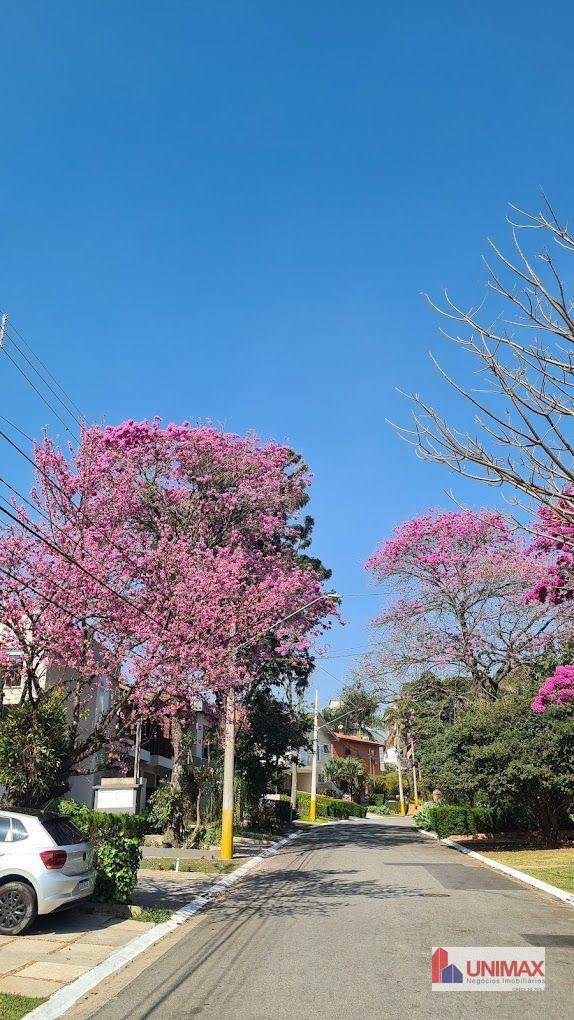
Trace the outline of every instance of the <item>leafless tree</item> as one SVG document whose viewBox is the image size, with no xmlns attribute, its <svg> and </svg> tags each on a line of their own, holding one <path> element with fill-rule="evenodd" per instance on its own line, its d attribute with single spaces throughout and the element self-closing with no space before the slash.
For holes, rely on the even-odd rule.
<svg viewBox="0 0 574 1020">
<path fill-rule="evenodd" d="M 529 214 L 515 207 L 508 221 L 514 244 L 514 255 L 509 257 L 489 239 L 490 256 L 483 259 L 487 270 L 486 292 L 480 304 L 465 310 L 446 294 L 443 305 L 430 304 L 454 325 L 443 334 L 471 357 L 475 383 L 460 381 L 449 374 L 431 354 L 433 362 L 444 379 L 474 410 L 473 424 L 467 429 L 457 429 L 419 394 L 408 394 L 414 405 L 412 428 L 395 426 L 421 458 L 446 465 L 456 472 L 494 486 L 510 487 L 513 504 L 530 507 L 540 503 L 557 508 L 557 497 L 574 485 L 574 301 L 567 296 L 563 273 L 571 275 L 574 265 L 562 267 L 574 253 L 574 234 L 557 217 L 545 196 L 544 212 Z M 561 513 L 571 514 L 574 508 L 574 495 L 560 501 Z M 486 314 L 494 301 L 494 314 Z"/>
</svg>

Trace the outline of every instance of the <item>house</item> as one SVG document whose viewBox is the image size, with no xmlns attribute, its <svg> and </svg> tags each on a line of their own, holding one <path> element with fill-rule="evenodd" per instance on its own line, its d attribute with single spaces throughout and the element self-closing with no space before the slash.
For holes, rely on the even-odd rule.
<svg viewBox="0 0 574 1020">
<path fill-rule="evenodd" d="M 120 813 L 133 813 L 143 809 L 150 797 L 162 781 L 168 781 L 173 770 L 173 746 L 171 740 L 171 723 L 169 717 L 155 721 L 144 721 L 141 725 L 139 734 L 133 734 L 133 742 L 123 754 L 126 772 L 117 769 L 103 770 L 93 775 L 92 802 L 84 800 L 99 811 Z M 196 700 L 193 730 L 194 739 L 192 753 L 195 764 L 203 763 L 205 756 L 205 722 L 204 705 L 200 698 Z"/>
<path fill-rule="evenodd" d="M 339 729 L 335 734 L 332 741 L 332 755 L 338 757 L 356 757 L 362 761 L 367 775 L 373 777 L 380 776 L 382 771 L 381 766 L 380 750 L 382 745 L 379 741 L 371 738 L 362 732 L 356 735 L 346 734 Z"/>
<path fill-rule="evenodd" d="M 380 740 L 365 732 L 359 735 L 345 734 L 342 730 L 334 729 L 319 712 L 318 719 L 317 775 L 317 792 L 322 793 L 340 795 L 338 788 L 324 776 L 325 763 L 333 757 L 357 757 L 363 761 L 366 773 L 373 777 L 380 775 L 383 770 L 381 752 L 384 747 Z M 302 792 L 311 793 L 312 759 L 312 751 L 302 747 L 299 751 L 299 763 L 297 767 L 297 789 Z M 289 790 L 291 773 L 289 769 L 285 774 L 285 788 Z M 309 743 L 312 743 L 312 732 L 308 735 Z"/>
</svg>

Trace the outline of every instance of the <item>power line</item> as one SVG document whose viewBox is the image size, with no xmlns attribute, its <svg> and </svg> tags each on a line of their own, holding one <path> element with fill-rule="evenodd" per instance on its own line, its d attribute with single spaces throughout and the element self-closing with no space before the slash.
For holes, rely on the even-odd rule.
<svg viewBox="0 0 574 1020">
<path fill-rule="evenodd" d="M 42 360 L 30 343 L 22 333 L 10 318 L 10 327 L 18 336 L 21 341 L 37 362 L 44 370 L 66 399 L 71 407 L 73 407 L 83 421 L 86 417 L 69 394 L 54 375 L 46 364 Z M 16 345 L 13 337 L 10 337 L 11 341 Z M 9 317 L 6 314 L 6 322 Z"/>
<path fill-rule="evenodd" d="M 68 406 L 67 397 L 65 402 L 57 391 L 35 366 L 31 360 L 7 330 L 5 336 L 13 345 L 32 370 L 45 385 L 60 404 L 64 407 L 66 411 L 81 428 L 83 422 L 72 409 Z"/>
<path fill-rule="evenodd" d="M 77 506 L 67 492 L 16 443 L 0 428 L 0 436 L 21 456 L 52 486 L 68 501 L 75 514 L 82 514 L 86 522 L 96 529 L 106 541 L 120 552 L 126 561 L 134 570 L 139 571 L 141 567 L 128 556 L 123 548 L 119 545 L 96 523 L 90 518 L 83 508 Z M 29 439 L 17 426 L 10 422 L 11 426 Z M 27 502 L 26 497 L 14 489 L 22 499 Z M 0 416 L 1 420 L 10 421 Z"/>
<path fill-rule="evenodd" d="M 98 634 L 105 638 L 110 639 L 110 635 L 104 630 L 91 624 L 82 616 L 78 617 L 74 615 L 72 611 L 62 605 L 24 580 L 15 576 L 2 567 L 0 567 L 0 572 L 13 581 L 21 586 L 20 590 L 27 589 L 33 592 L 47 604 L 52 605 L 60 611 L 71 617 L 76 624 L 84 621 L 89 630 L 95 635 Z M 145 656 L 136 651 L 137 645 L 129 651 L 129 655 L 134 655 L 145 660 Z M 59 590 L 64 590 L 63 586 L 52 580 L 51 583 L 55 585 Z"/>
<path fill-rule="evenodd" d="M 1 349 L 5 355 L 12 364 L 23 377 L 31 389 L 39 396 L 42 401 L 56 417 L 75 440 L 79 442 L 79 437 L 70 426 L 42 393 L 18 363 L 9 353 L 4 345 Z"/>
<path fill-rule="evenodd" d="M 144 610 L 137 606 L 123 594 L 118 592 L 113 588 L 70 555 L 11 512 L 0 506 L 0 513 L 3 514 L 65 559 L 103 587 L 131 608 L 139 612 L 157 626 L 161 629 L 162 625 Z"/>
</svg>

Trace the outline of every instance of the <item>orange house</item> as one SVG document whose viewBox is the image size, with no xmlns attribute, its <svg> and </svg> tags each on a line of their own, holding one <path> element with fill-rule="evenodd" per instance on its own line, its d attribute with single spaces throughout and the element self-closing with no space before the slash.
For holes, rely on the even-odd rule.
<svg viewBox="0 0 574 1020">
<path fill-rule="evenodd" d="M 363 763 L 367 774 L 371 776 L 381 776 L 380 753 L 381 743 L 356 735 L 349 735 L 337 730 L 332 739 L 331 749 L 333 756 L 342 757 L 347 757 L 351 756 L 359 758 Z"/>
</svg>

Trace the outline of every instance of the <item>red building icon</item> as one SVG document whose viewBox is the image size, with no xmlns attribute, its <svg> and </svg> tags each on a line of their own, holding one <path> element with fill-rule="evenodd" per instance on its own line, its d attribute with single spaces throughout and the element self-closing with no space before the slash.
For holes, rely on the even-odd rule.
<svg viewBox="0 0 574 1020">
<path fill-rule="evenodd" d="M 442 948 L 437 948 L 433 953 L 431 958 L 432 980 L 433 983 L 441 983 L 443 970 L 448 964 L 448 954 L 446 950 Z"/>
</svg>

